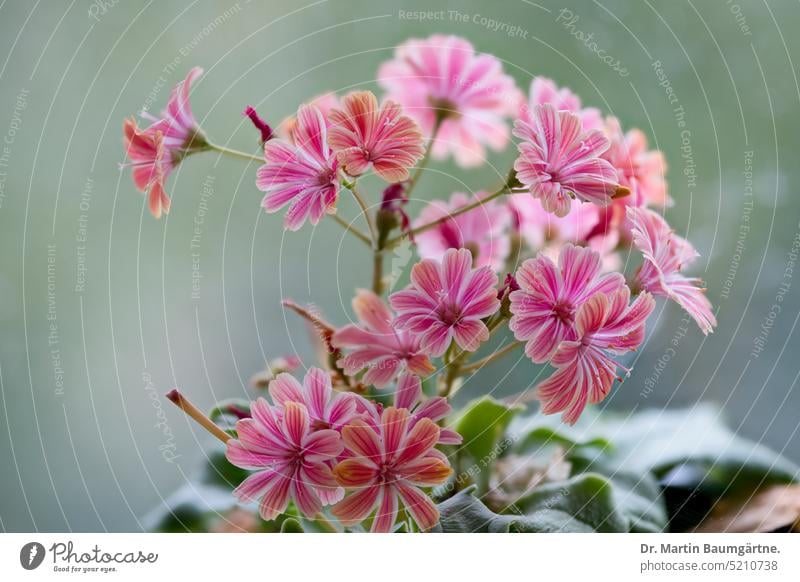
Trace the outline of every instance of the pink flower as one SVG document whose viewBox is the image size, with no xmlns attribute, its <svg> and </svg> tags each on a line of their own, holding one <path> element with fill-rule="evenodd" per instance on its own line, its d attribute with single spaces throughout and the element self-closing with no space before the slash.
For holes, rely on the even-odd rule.
<svg viewBox="0 0 800 582">
<path fill-rule="evenodd" d="M 515 276 L 520 289 L 512 292 L 510 296 L 512 316 L 508 326 L 518 340 L 526 341 L 525 353 L 534 363 L 542 363 L 549 360 L 562 341 L 578 338 L 575 320 L 577 311 L 592 296 L 598 293 L 613 293 L 624 286 L 624 278 L 619 272 L 600 275 L 601 263 L 599 255 L 594 251 L 567 243 L 562 247 L 557 267 L 550 258 L 540 253 L 535 259 L 525 260 Z"/>
<path fill-rule="evenodd" d="M 352 375 L 365 368 L 368 370 L 363 376 L 362 381 L 380 388 L 387 384 L 400 373 L 406 370 L 419 375 L 426 376 L 435 370 L 427 356 L 421 351 L 419 338 L 407 331 L 398 329 L 393 325 L 394 316 L 381 299 L 372 291 L 361 289 L 351 303 L 361 325 L 348 324 L 335 332 L 332 339 L 333 346 L 337 348 L 349 348 L 354 351 L 337 361 L 347 375 Z"/>
<path fill-rule="evenodd" d="M 156 219 L 169 212 L 171 201 L 164 188 L 164 184 L 167 177 L 173 168 L 173 163 L 165 146 L 163 132 L 152 128 L 142 131 L 138 129 L 135 119 L 126 119 L 123 125 L 125 149 L 133 167 L 132 177 L 137 188 L 148 194 L 148 206 L 151 213 Z"/>
<path fill-rule="evenodd" d="M 692 316 L 704 334 L 710 333 L 717 324 L 710 301 L 706 296 L 700 279 L 686 277 L 681 272 L 682 268 L 695 260 L 698 254 L 690 242 L 675 234 L 663 218 L 651 210 L 630 207 L 627 214 L 633 225 L 633 243 L 642 253 L 645 259 L 637 274 L 637 281 L 640 287 L 658 296 L 663 296 L 676 302 Z"/>
<path fill-rule="evenodd" d="M 537 398 L 541 401 L 543 414 L 563 412 L 562 419 L 569 424 L 575 424 L 588 402 L 594 404 L 603 400 L 608 394 L 617 376 L 617 368 L 621 366 L 608 353 L 617 354 L 634 350 L 643 342 L 646 320 L 654 307 L 654 299 L 647 293 L 643 293 L 629 306 L 630 291 L 627 287 L 623 287 L 608 295 L 601 292 L 593 295 L 579 309 L 576 316 L 574 339 L 561 342 L 550 363 L 558 370 L 537 387 Z"/>
<path fill-rule="evenodd" d="M 608 160 L 617 172 L 619 183 L 630 190 L 631 194 L 614 201 L 617 203 L 636 206 L 669 206 L 672 202 L 667 193 L 667 186 L 665 178 L 666 164 L 663 153 L 657 150 L 648 150 L 647 138 L 643 132 L 635 128 L 623 134 L 618 120 L 612 117 L 606 121 L 606 132 L 610 140 L 610 146 L 603 157 Z"/>
<path fill-rule="evenodd" d="M 489 336 L 489 330 L 481 320 L 495 313 L 500 304 L 496 296 L 497 275 L 488 266 L 471 270 L 472 256 L 467 249 L 448 249 L 441 262 L 426 258 L 413 266 L 411 273 L 411 285 L 405 290 L 394 293 L 390 298 L 390 303 L 397 314 L 395 325 L 419 336 L 422 349 L 435 357 L 443 355 L 453 338 L 461 349 L 474 352 Z"/>
<path fill-rule="evenodd" d="M 485 160 L 484 144 L 498 151 L 508 143 L 509 133 L 504 117 L 516 114 L 520 98 L 520 93 L 511 77 L 503 73 L 500 60 L 490 55 L 477 53 L 467 40 L 454 36 L 434 35 L 427 39 L 412 39 L 397 47 L 393 60 L 383 64 L 378 73 L 378 82 L 388 93 L 388 97 L 402 104 L 406 112 L 418 122 L 426 136 L 431 136 L 438 119 L 442 122 L 431 152 L 434 158 L 441 159 L 452 153 L 457 163 L 463 166 L 477 166 Z"/>
<path fill-rule="evenodd" d="M 339 100 L 335 93 L 329 92 L 316 96 L 309 101 L 304 105 L 311 105 L 317 108 L 322 114 L 327 126 L 330 126 L 329 120 L 328 116 L 333 109 L 340 106 Z M 281 122 L 277 129 L 277 135 L 282 138 L 290 142 L 294 143 L 294 133 L 297 126 L 297 116 L 289 116 Z"/>
<path fill-rule="evenodd" d="M 490 201 L 479 207 L 450 219 L 417 235 L 417 249 L 420 257 L 441 260 L 447 250 L 453 248 L 465 248 L 471 251 L 474 265 L 480 267 L 489 266 L 496 271 L 502 270 L 510 250 L 510 242 L 507 230 L 510 224 L 511 215 L 507 207 L 495 201 Z M 415 222 L 415 227 L 435 221 L 449 215 L 454 211 L 485 196 L 487 192 L 479 192 L 472 198 L 462 193 L 453 193 L 449 202 L 433 201 L 424 208 Z"/>
<path fill-rule="evenodd" d="M 520 113 L 520 118 L 527 122 L 532 124 L 532 113 L 536 106 L 550 104 L 557 110 L 565 110 L 574 113 L 580 117 L 584 130 L 599 129 L 603 128 L 603 119 L 599 110 L 595 108 L 583 108 L 581 99 L 568 88 L 560 88 L 550 79 L 538 76 L 533 79 L 530 89 L 530 94 L 528 103 L 523 102 Z"/>
<path fill-rule="evenodd" d="M 406 373 L 401 375 L 398 381 L 394 397 L 393 404 L 396 408 L 403 408 L 410 411 L 410 429 L 417 422 L 424 418 L 437 422 L 447 417 L 453 410 L 445 397 L 431 397 L 422 402 L 422 391 L 420 378 L 415 375 Z M 362 420 L 367 420 L 377 431 L 383 410 L 383 404 L 358 396 L 357 409 L 362 415 Z M 447 445 L 461 444 L 463 438 L 453 429 L 441 427 L 438 444 Z"/>
<path fill-rule="evenodd" d="M 186 78 L 173 89 L 166 108 L 160 119 L 148 114 L 142 114 L 153 123 L 142 131 L 134 119 L 126 119 L 124 123 L 124 147 L 132 168 L 132 176 L 137 189 L 148 193 L 148 207 L 155 218 L 168 213 L 170 208 L 170 199 L 164 188 L 165 181 L 174 168 L 189 153 L 205 149 L 206 143 L 191 110 L 189 99 L 192 82 L 203 73 L 201 68 L 195 67 L 190 70 Z"/>
<path fill-rule="evenodd" d="M 566 216 L 570 209 L 572 195 L 604 207 L 609 203 L 617 188 L 616 172 L 609 162 L 599 157 L 609 148 L 609 140 L 598 130 L 582 131 L 580 117 L 568 111 L 558 111 L 551 105 L 547 104 L 534 109 L 531 124 L 520 119 L 515 122 L 514 135 L 523 140 L 518 146 L 520 154 L 514 165 L 518 180 L 528 188 L 534 196 L 541 199 L 544 209 L 561 217 Z"/>
<path fill-rule="evenodd" d="M 228 441 L 226 456 L 231 463 L 239 467 L 256 471 L 234 489 L 234 495 L 244 503 L 260 499 L 259 511 L 264 520 L 272 520 L 285 511 L 290 498 L 307 518 L 315 516 L 322 508 L 320 490 L 334 491 L 338 486 L 329 465 L 343 451 L 343 444 L 338 432 L 330 429 L 313 431 L 305 405 L 295 402 L 287 402 L 280 412 L 260 397 L 251 407 L 252 418 L 237 421 L 236 427 L 238 438 Z"/>
<path fill-rule="evenodd" d="M 282 408 L 291 402 L 304 404 L 308 412 L 313 430 L 332 428 L 338 430 L 356 417 L 356 399 L 352 393 L 334 392 L 329 374 L 321 369 L 312 367 L 306 373 L 302 384 L 289 373 L 280 373 L 269 385 L 269 394 L 277 407 Z"/>
<path fill-rule="evenodd" d="M 284 222 L 285 227 L 290 230 L 298 230 L 308 218 L 312 224 L 317 224 L 325 213 L 334 213 L 338 194 L 337 168 L 338 164 L 328 145 L 326 123 L 320 111 L 314 106 L 301 106 L 297 115 L 297 125 L 294 131 L 294 144 L 278 139 L 265 143 L 264 152 L 266 163 L 258 169 L 256 184 L 259 189 L 266 192 L 262 204 L 266 211 L 272 213 L 290 203 Z"/>
<path fill-rule="evenodd" d="M 342 101 L 342 108 L 332 110 L 329 115 L 330 127 L 328 140 L 345 172 L 352 176 L 358 176 L 366 172 L 371 164 L 376 174 L 388 182 L 399 182 L 409 178 L 409 171 L 424 155 L 423 137 L 417 124 L 402 112 L 401 106 L 389 99 L 380 108 L 374 94 L 368 91 L 348 94 Z"/>
<path fill-rule="evenodd" d="M 436 486 L 444 482 L 452 472 L 445 456 L 433 448 L 439 439 L 439 428 L 431 419 L 423 418 L 411 426 L 409 410 L 391 407 L 383 411 L 379 425 L 374 427 L 363 421 L 356 420 L 343 429 L 342 436 L 346 449 L 353 456 L 341 462 L 334 469 L 335 477 L 344 488 L 356 490 L 332 508 L 332 512 L 346 527 L 358 524 L 366 518 L 377 508 L 371 527 L 372 532 L 390 532 L 397 518 L 399 501 L 422 530 L 428 530 L 438 523 L 439 513 L 432 501 L 420 488 Z"/>
</svg>

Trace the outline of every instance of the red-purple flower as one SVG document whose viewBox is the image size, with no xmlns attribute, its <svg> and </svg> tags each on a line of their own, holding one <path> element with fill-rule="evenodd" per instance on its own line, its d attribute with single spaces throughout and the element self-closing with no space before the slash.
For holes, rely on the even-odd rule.
<svg viewBox="0 0 800 582">
<path fill-rule="evenodd" d="M 298 230 L 308 218 L 312 224 L 317 224 L 324 214 L 334 212 L 339 188 L 337 173 L 338 163 L 327 142 L 327 131 L 326 122 L 321 113 L 315 106 L 301 106 L 297 115 L 297 124 L 293 131 L 294 144 L 277 138 L 265 143 L 264 154 L 266 163 L 259 168 L 256 183 L 258 188 L 266 193 L 262 205 L 267 212 L 273 213 L 290 204 L 283 223 L 288 230 Z"/>
<path fill-rule="evenodd" d="M 406 180 L 409 176 L 409 170 L 422 158 L 424 151 L 422 134 L 416 123 L 403 113 L 400 105 L 390 100 L 385 101 L 380 108 L 373 92 L 364 91 L 349 94 L 342 99 L 341 109 L 333 109 L 329 115 L 330 125 L 328 143 L 336 153 L 343 170 L 351 176 L 358 176 L 366 172 L 371 164 L 377 176 L 391 183 Z"/>
<path fill-rule="evenodd" d="M 644 340 L 646 319 L 654 308 L 654 299 L 646 292 L 639 295 L 633 303 L 629 305 L 630 291 L 624 286 L 610 294 L 596 293 L 581 306 L 576 315 L 574 339 L 561 342 L 550 363 L 558 370 L 537 387 L 537 398 L 541 401 L 543 414 L 563 412 L 562 420 L 570 425 L 575 423 L 588 403 L 599 403 L 607 396 L 617 376 L 617 368 L 624 368 L 609 355 L 635 350 Z"/>
<path fill-rule="evenodd" d="M 563 217 L 569 213 L 572 196 L 602 206 L 606 206 L 616 192 L 618 185 L 616 172 L 609 162 L 600 156 L 609 148 L 609 141 L 600 130 L 583 131 L 580 117 L 566 110 L 558 111 L 550 104 L 534 107 L 530 123 L 520 119 L 515 122 L 514 135 L 522 140 L 518 147 L 520 155 L 515 162 L 516 177 L 535 197 L 539 198 L 547 211 Z"/>
<path fill-rule="evenodd" d="M 568 243 L 562 247 L 557 266 L 550 258 L 541 253 L 534 259 L 525 260 L 515 276 L 520 289 L 512 292 L 510 296 L 512 316 L 508 326 L 518 340 L 526 341 L 525 353 L 536 363 L 543 363 L 549 360 L 562 341 L 577 339 L 576 314 L 581 306 L 592 296 L 598 293 L 613 293 L 624 286 L 624 277 L 619 273 L 600 274 L 601 268 L 600 256 L 591 249 L 578 247 Z"/>
<path fill-rule="evenodd" d="M 351 303 L 361 325 L 348 324 L 335 332 L 332 339 L 333 346 L 339 348 L 348 348 L 352 351 L 336 363 L 343 368 L 345 374 L 352 375 L 366 368 L 362 381 L 380 388 L 386 385 L 400 373 L 406 370 L 414 374 L 425 376 L 433 372 L 434 368 L 426 354 L 420 350 L 420 339 L 414 334 L 397 328 L 394 324 L 394 316 L 382 300 L 372 291 L 361 289 Z"/>
<path fill-rule="evenodd" d="M 124 147 L 132 168 L 132 177 L 136 186 L 139 190 L 148 194 L 148 206 L 152 215 L 156 218 L 168 213 L 170 208 L 170 199 L 164 188 L 165 181 L 174 168 L 187 155 L 193 150 L 201 150 L 207 145 L 192 112 L 189 99 L 192 82 L 203 73 L 201 68 L 195 67 L 190 70 L 186 78 L 173 89 L 166 108 L 160 118 L 147 114 L 142 115 L 153 123 L 145 129 L 140 129 L 134 119 L 126 119 L 124 123 Z"/>
<path fill-rule="evenodd" d="M 388 93 L 388 97 L 402 104 L 406 112 L 419 123 L 425 135 L 431 136 L 438 119 L 441 123 L 432 151 L 434 157 L 440 160 L 451 152 L 459 166 L 476 166 L 485 160 L 484 144 L 498 151 L 507 145 L 509 133 L 505 118 L 516 113 L 521 96 L 512 78 L 503 73 L 501 62 L 492 55 L 476 53 L 470 42 L 455 36 L 434 35 L 427 39 L 411 39 L 396 48 L 394 59 L 381 66 L 378 75 L 378 82 Z"/>
<path fill-rule="evenodd" d="M 439 513 L 431 499 L 419 488 L 439 485 L 446 481 L 452 471 L 444 455 L 433 448 L 439 440 L 440 429 L 432 420 L 424 418 L 412 425 L 409 410 L 390 407 L 383 411 L 378 427 L 374 427 L 364 421 L 357 420 L 342 429 L 342 438 L 350 457 L 339 463 L 334 469 L 335 477 L 343 487 L 354 491 L 332 508 L 332 513 L 346 526 L 353 526 L 364 520 L 377 508 L 370 528 L 374 532 L 390 532 L 396 520 L 400 501 L 421 530 L 428 530 L 438 523 Z"/>
<path fill-rule="evenodd" d="M 407 289 L 394 293 L 390 298 L 390 303 L 397 314 L 394 324 L 419 336 L 422 348 L 432 356 L 437 357 L 445 353 L 453 338 L 461 349 L 474 352 L 489 336 L 489 330 L 482 320 L 496 312 L 501 304 L 496 295 L 497 276 L 488 266 L 472 270 L 472 254 L 466 249 L 448 249 L 441 262 L 426 258 L 413 266 L 411 273 L 411 285 Z"/>
<path fill-rule="evenodd" d="M 228 441 L 226 456 L 231 463 L 239 467 L 256 471 L 234 489 L 234 495 L 243 502 L 260 500 L 259 511 L 264 520 L 272 520 L 285 511 L 291 498 L 304 516 L 312 518 L 321 510 L 323 503 L 320 498 L 320 490 L 335 491 L 338 485 L 331 471 L 330 464 L 342 453 L 343 445 L 339 432 L 331 429 L 313 430 L 306 406 L 296 402 L 286 402 L 282 409 L 273 408 L 261 397 L 251 406 L 252 418 L 240 420 L 236 423 L 237 438 Z"/>
<path fill-rule="evenodd" d="M 511 214 L 506 206 L 495 201 L 490 201 L 470 211 L 449 219 L 415 236 L 420 257 L 440 260 L 449 248 L 465 248 L 471 251 L 474 265 L 478 267 L 489 266 L 496 271 L 502 270 L 510 249 L 508 230 L 511 220 Z M 413 225 L 418 226 L 433 222 L 449 215 L 454 211 L 485 196 L 486 192 L 478 192 L 473 199 L 462 193 L 453 193 L 449 202 L 441 201 L 433 201 L 424 208 Z"/>
<path fill-rule="evenodd" d="M 706 295 L 700 279 L 687 277 L 681 273 L 683 267 L 695 260 L 698 254 L 692 245 L 685 239 L 675 234 L 663 218 L 652 210 L 630 207 L 627 214 L 633 225 L 633 238 L 634 244 L 644 256 L 644 261 L 637 274 L 636 280 L 639 286 L 655 295 L 665 297 L 678 303 L 696 322 L 704 334 L 712 332 L 717 323 L 711 304 Z"/>
</svg>

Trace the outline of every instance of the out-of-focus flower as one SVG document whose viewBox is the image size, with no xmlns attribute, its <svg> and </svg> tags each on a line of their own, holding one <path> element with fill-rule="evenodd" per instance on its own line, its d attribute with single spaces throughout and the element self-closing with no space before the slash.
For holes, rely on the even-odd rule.
<svg viewBox="0 0 800 582">
<path fill-rule="evenodd" d="M 266 369 L 252 376 L 250 380 L 251 386 L 258 389 L 263 389 L 267 388 L 269 383 L 279 374 L 284 373 L 291 373 L 298 369 L 302 364 L 300 358 L 294 355 L 286 355 L 269 361 Z"/>
<path fill-rule="evenodd" d="M 306 373 L 302 384 L 289 373 L 280 373 L 269 385 L 269 393 L 276 406 L 283 407 L 290 402 L 302 403 L 306 406 L 311 423 L 312 430 L 332 428 L 339 430 L 356 416 L 356 403 L 355 396 L 351 393 L 337 392 L 333 390 L 330 375 L 322 369 L 311 367 Z"/>
<path fill-rule="evenodd" d="M 558 369 L 546 380 L 537 386 L 537 398 L 541 401 L 543 414 L 563 412 L 562 419 L 569 424 L 575 423 L 588 403 L 598 403 L 607 396 L 617 376 L 617 368 L 624 368 L 609 355 L 625 353 L 636 349 L 644 339 L 646 319 L 654 308 L 654 299 L 646 292 L 639 295 L 633 303 L 629 305 L 630 291 L 624 286 L 608 295 L 602 292 L 596 293 L 581 306 L 576 315 L 574 339 L 561 342 L 550 363 Z"/>
<path fill-rule="evenodd" d="M 328 118 L 330 124 L 328 142 L 336 153 L 343 170 L 352 176 L 358 176 L 366 172 L 371 164 L 377 176 L 391 183 L 406 180 L 409 176 L 409 170 L 422 158 L 424 151 L 422 134 L 416 123 L 403 113 L 400 105 L 390 100 L 385 101 L 380 108 L 373 92 L 364 91 L 349 94 L 342 99 L 341 109 L 335 108 L 329 113 Z"/>
<path fill-rule="evenodd" d="M 255 471 L 234 490 L 234 495 L 243 502 L 260 500 L 259 511 L 264 520 L 272 520 L 285 511 L 290 498 L 306 517 L 313 518 L 323 506 L 319 490 L 336 491 L 338 485 L 328 464 L 341 454 L 344 447 L 339 433 L 332 429 L 312 430 L 306 405 L 295 402 L 287 402 L 279 412 L 261 397 L 251 407 L 253 417 L 236 422 L 237 438 L 228 441 L 226 456 L 233 465 Z"/>
<path fill-rule="evenodd" d="M 428 418 L 421 419 L 412 425 L 409 410 L 390 407 L 383 411 L 378 427 L 374 427 L 364 421 L 355 421 L 342 429 L 342 438 L 350 457 L 339 463 L 333 470 L 339 483 L 347 489 L 356 490 L 332 508 L 332 513 L 346 526 L 355 525 L 367 518 L 377 507 L 371 528 L 373 532 L 390 532 L 398 515 L 399 501 L 422 530 L 428 530 L 438 523 L 439 513 L 431 499 L 420 488 L 441 485 L 452 472 L 445 456 L 433 448 L 440 438 L 438 426 Z"/>
<path fill-rule="evenodd" d="M 130 163 L 123 165 L 133 167 L 132 174 L 134 183 L 139 190 L 148 194 L 148 206 L 152 215 L 156 218 L 168 213 L 170 208 L 170 199 L 164 188 L 165 181 L 174 168 L 189 154 L 207 148 L 207 143 L 198 126 L 190 106 L 189 98 L 192 82 L 203 73 L 202 68 L 196 67 L 190 70 L 186 78 L 173 89 L 165 109 L 159 118 L 143 112 L 143 116 L 153 123 L 145 129 L 140 129 L 134 119 L 126 119 L 123 127 L 124 147 Z"/>
<path fill-rule="evenodd" d="M 475 166 L 483 162 L 485 155 L 484 144 L 498 151 L 508 143 L 509 131 L 505 118 L 517 114 L 521 95 L 512 78 L 503 73 L 501 62 L 493 56 L 486 54 L 477 54 L 469 42 L 456 36 L 434 35 L 426 39 L 411 39 L 396 48 L 394 59 L 383 64 L 378 72 L 378 83 L 388 92 L 388 97 L 402 104 L 407 114 L 417 120 L 426 136 L 431 136 L 437 123 L 441 122 L 432 151 L 434 158 L 441 159 L 451 154 L 460 166 Z"/>
<path fill-rule="evenodd" d="M 691 244 L 685 239 L 675 234 L 664 219 L 652 210 L 630 207 L 627 214 L 633 225 L 633 238 L 634 244 L 644 256 L 644 262 L 637 273 L 636 280 L 639 287 L 650 292 L 654 295 L 666 297 L 678 303 L 696 322 L 704 334 L 710 333 L 717 324 L 711 304 L 706 295 L 700 279 L 687 277 L 681 273 L 683 267 L 694 261 L 699 255 Z"/>
<path fill-rule="evenodd" d="M 320 112 L 325 120 L 326 124 L 329 125 L 328 114 L 335 108 L 339 107 L 339 100 L 334 92 L 327 92 L 313 98 L 304 104 L 316 107 Z M 297 126 L 297 117 L 293 115 L 283 120 L 277 128 L 276 133 L 279 137 L 288 141 L 294 143 L 294 133 Z"/>
<path fill-rule="evenodd" d="M 451 413 L 452 409 L 446 398 L 438 396 L 429 398 L 422 402 L 422 392 L 421 381 L 418 376 L 406 373 L 401 375 L 398 380 L 393 402 L 394 407 L 408 409 L 410 413 L 410 428 L 423 417 L 437 422 L 445 418 Z M 357 409 L 362 415 L 362 419 L 368 421 L 377 431 L 383 410 L 383 405 L 358 395 Z M 445 427 L 441 427 L 438 444 L 447 445 L 460 444 L 463 439 L 455 430 Z"/>
<path fill-rule="evenodd" d="M 411 273 L 411 286 L 390 296 L 390 303 L 397 314 L 395 324 L 399 327 L 419 336 L 422 348 L 432 356 L 437 357 L 443 355 L 454 338 L 460 348 L 467 351 L 475 351 L 489 336 L 489 330 L 482 320 L 496 312 L 500 304 L 496 296 L 497 275 L 488 266 L 472 270 L 472 254 L 466 249 L 448 249 L 441 262 L 426 258 L 413 266 Z"/>
<path fill-rule="evenodd" d="M 533 79 L 530 88 L 529 99 L 527 103 L 523 101 L 520 112 L 520 118 L 529 123 L 532 123 L 532 113 L 536 106 L 550 104 L 557 110 L 567 110 L 579 116 L 584 130 L 603 129 L 603 118 L 601 113 L 598 109 L 591 107 L 583 108 L 580 97 L 567 88 L 559 88 L 553 80 L 544 77 L 538 76 Z"/>
<path fill-rule="evenodd" d="M 256 184 L 258 188 L 266 193 L 262 205 L 267 212 L 274 213 L 290 203 L 283 225 L 290 230 L 298 230 L 307 219 L 316 225 L 324 214 L 335 212 L 339 186 L 337 175 L 338 163 L 327 142 L 327 126 L 321 113 L 315 106 L 301 106 L 298 112 L 293 144 L 279 139 L 269 141 L 264 146 L 265 164 L 258 169 Z"/>
<path fill-rule="evenodd" d="M 332 339 L 334 347 L 354 350 L 336 363 L 343 368 L 345 374 L 352 375 L 363 369 L 367 369 L 362 381 L 380 388 L 386 385 L 405 369 L 416 375 L 426 376 L 435 370 L 427 356 L 420 348 L 420 340 L 415 334 L 399 329 L 393 324 L 394 316 L 382 300 L 373 291 L 359 289 L 352 303 L 354 311 L 359 321 L 359 325 L 351 324 L 345 326 L 335 332 Z"/>
<path fill-rule="evenodd" d="M 540 253 L 535 259 L 526 260 L 515 275 L 520 289 L 510 294 L 512 316 L 508 326 L 518 340 L 526 341 L 525 353 L 534 363 L 543 363 L 549 360 L 562 341 L 577 339 L 575 319 L 577 311 L 592 296 L 598 293 L 612 293 L 624 286 L 624 278 L 619 272 L 600 275 L 601 267 L 600 256 L 594 251 L 567 243 L 562 247 L 557 266 L 550 258 Z"/>
<path fill-rule="evenodd" d="M 526 194 L 515 194 L 508 197 L 508 205 L 514 216 L 519 233 L 530 248 L 536 250 L 541 250 L 548 244 L 570 242 L 574 244 L 581 244 L 586 242 L 587 238 L 599 221 L 599 208 L 595 205 L 577 200 L 573 201 L 569 213 L 563 217 L 559 217 L 545 210 L 542 205 L 541 201 Z"/>
<path fill-rule="evenodd" d="M 489 266 L 496 271 L 501 270 L 510 251 L 510 244 L 508 229 L 511 219 L 511 214 L 506 206 L 496 201 L 490 201 L 470 211 L 451 218 L 421 233 L 416 236 L 417 250 L 421 258 L 441 260 L 447 250 L 453 248 L 465 248 L 472 253 L 474 266 L 478 267 Z M 449 202 L 441 201 L 433 201 L 424 208 L 414 223 L 414 228 L 433 222 L 449 215 L 460 208 L 485 197 L 487 192 L 479 192 L 471 199 L 466 193 L 452 193 Z"/>
<path fill-rule="evenodd" d="M 514 165 L 517 179 L 536 197 L 540 199 L 545 210 L 563 218 L 569 213 L 573 196 L 600 206 L 607 206 L 618 187 L 616 172 L 608 161 L 600 157 L 609 148 L 609 141 L 600 130 L 583 131 L 579 117 L 568 111 L 558 111 L 551 105 L 547 104 L 533 109 L 531 124 L 520 119 L 515 122 L 514 135 L 522 140 L 518 147 L 520 154 Z"/>
<path fill-rule="evenodd" d="M 665 178 L 666 164 L 663 153 L 658 150 L 648 150 L 647 136 L 640 130 L 634 129 L 623 134 L 619 121 L 612 117 L 606 120 L 606 133 L 610 140 L 610 146 L 603 156 L 610 162 L 617 172 L 619 183 L 630 190 L 631 194 L 614 201 L 616 203 L 632 206 L 662 206 L 671 205 L 672 201 L 667 193 L 667 186 Z"/>
</svg>

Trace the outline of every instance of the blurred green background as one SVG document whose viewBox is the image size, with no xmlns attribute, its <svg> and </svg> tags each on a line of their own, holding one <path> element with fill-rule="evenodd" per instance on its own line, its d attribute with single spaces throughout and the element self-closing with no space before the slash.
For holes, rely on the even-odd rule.
<svg viewBox="0 0 800 582">
<path fill-rule="evenodd" d="M 793 280 L 792 246 L 800 245 L 800 205 L 797 201 L 800 91 L 794 62 L 799 56 L 800 5 L 787 2 L 640 2 L 616 0 L 597 2 L 321 0 L 315 3 L 226 1 L 175 3 L 84 0 L 67 3 L 7 2 L 0 4 L 0 200 L 0 380 L 0 531 L 141 530 L 143 516 L 191 476 L 210 439 L 173 408 L 162 394 L 176 385 L 205 408 L 221 397 L 249 396 L 248 379 L 272 357 L 297 352 L 309 366 L 315 359 L 306 329 L 280 306 L 282 296 L 313 303 L 334 323 L 347 322 L 352 288 L 368 285 L 370 262 L 363 249 L 331 221 L 284 235 L 278 216 L 263 215 L 254 179 L 256 165 L 208 154 L 188 159 L 168 181 L 174 207 L 167 220 L 153 221 L 125 171 L 120 171 L 122 119 L 145 108 L 160 111 L 172 86 L 195 64 L 207 70 L 193 93 L 194 112 L 214 141 L 256 153 L 257 135 L 240 114 L 251 103 L 274 124 L 320 92 L 373 88 L 377 68 L 405 38 L 443 32 L 466 36 L 479 50 L 496 54 L 526 91 L 533 75 L 545 75 L 576 90 L 586 102 L 618 115 L 625 127 L 640 126 L 668 159 L 671 192 L 677 203 L 666 215 L 678 231 L 693 241 L 703 255 L 695 267 L 718 311 L 719 329 L 706 339 L 674 306 L 659 305 L 646 346 L 637 357 L 633 376 L 615 389 L 607 404 L 622 411 L 718 401 L 734 429 L 800 461 L 797 321 L 800 314 L 800 281 Z M 509 167 L 514 151 L 491 155 L 489 168 L 464 172 L 449 164 L 436 164 L 416 190 L 421 199 L 445 198 L 454 190 L 483 188 Z M 539 371 L 526 361 L 514 359 L 476 375 L 458 394 L 461 401 L 484 392 L 508 396 L 533 384 Z M 418 21 L 405 14 L 417 10 L 445 11 L 437 21 Z M 344 196 L 339 205 L 343 217 L 355 217 L 355 204 Z M 601 60 L 602 55 L 618 60 L 628 75 L 621 75 Z M 579 18 L 565 28 L 562 8 Z M 489 19 L 509 25 L 493 30 Z M 678 101 L 668 102 L 667 83 Z M 199 294 L 191 295 L 199 272 Z"/>
</svg>

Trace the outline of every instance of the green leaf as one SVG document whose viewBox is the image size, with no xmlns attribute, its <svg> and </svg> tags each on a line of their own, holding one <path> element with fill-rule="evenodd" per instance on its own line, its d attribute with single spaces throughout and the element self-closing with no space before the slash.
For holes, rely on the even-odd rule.
<svg viewBox="0 0 800 582">
<path fill-rule="evenodd" d="M 698 485 L 714 489 L 721 487 L 729 493 L 737 489 L 796 481 L 800 475 L 798 467 L 778 454 L 759 444 L 740 437 L 723 425 L 721 412 L 713 405 L 704 404 L 686 410 L 650 411 L 634 415 L 622 420 L 614 440 L 618 462 L 633 472 L 650 471 L 661 478 L 676 466 L 689 464 L 705 469 L 705 476 Z"/>
<path fill-rule="evenodd" d="M 678 466 L 693 467 L 699 477 L 695 485 L 716 493 L 728 493 L 757 486 L 794 482 L 800 478 L 798 467 L 780 455 L 761 445 L 741 437 L 723 425 L 723 415 L 715 405 L 701 404 L 685 410 L 652 410 L 626 416 L 605 412 L 601 415 L 588 410 L 576 425 L 571 427 L 559 423 L 557 418 L 538 415 L 515 420 L 509 431 L 516 443 L 515 450 L 537 452 L 552 444 L 561 444 L 567 451 L 567 457 L 580 471 L 595 470 L 598 464 L 604 466 L 600 472 L 626 471 L 636 474 L 652 473 L 658 480 Z"/>
<path fill-rule="evenodd" d="M 496 450 L 496 445 L 504 435 L 507 427 L 513 418 L 523 408 L 519 406 L 510 406 L 487 396 L 469 403 L 462 412 L 455 424 L 455 429 L 463 438 L 463 447 L 475 461 L 480 462 L 484 461 L 489 462 L 503 452 Z"/>
<path fill-rule="evenodd" d="M 565 481 L 541 486 L 515 504 L 516 513 L 496 514 L 474 496 L 474 487 L 462 491 L 451 498 L 439 504 L 441 532 L 482 532 L 486 533 L 519 532 L 611 532 L 647 531 L 643 529 L 634 529 L 627 498 L 630 492 L 616 486 L 603 475 L 587 473 L 573 477 Z"/>
</svg>

